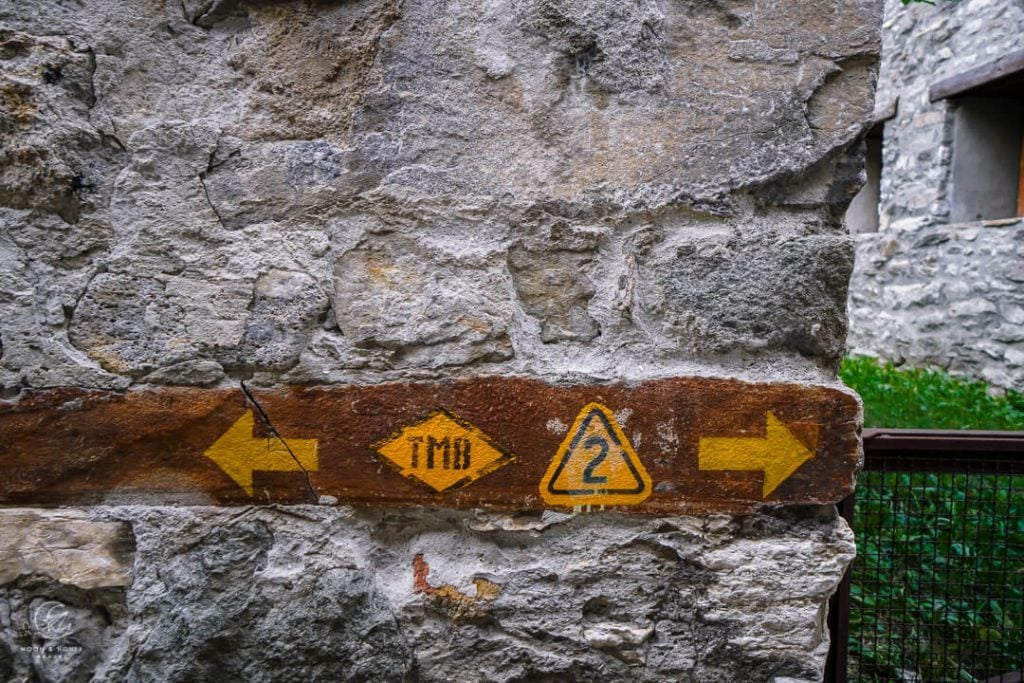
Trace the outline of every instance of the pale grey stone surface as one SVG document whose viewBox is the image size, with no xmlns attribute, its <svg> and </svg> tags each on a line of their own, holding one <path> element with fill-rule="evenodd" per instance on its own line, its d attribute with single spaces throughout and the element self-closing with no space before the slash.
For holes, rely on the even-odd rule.
<svg viewBox="0 0 1024 683">
<path fill-rule="evenodd" d="M 984 380 L 999 388 L 1020 390 L 1024 383 L 1024 223 L 984 227 L 976 225 L 918 227 L 857 236 L 857 263 L 850 295 L 850 352 L 877 356 L 915 367 L 942 367 L 954 373 Z"/>
<path fill-rule="evenodd" d="M 387 235 L 365 239 L 339 257 L 334 266 L 334 307 L 340 332 L 358 347 L 387 350 L 396 366 L 428 367 L 471 364 L 475 361 L 499 361 L 513 356 L 507 325 L 513 304 L 493 256 L 470 260 L 454 252 L 420 247 L 406 238 Z"/>
<path fill-rule="evenodd" d="M 119 528 L 130 524 L 135 540 L 132 584 L 116 591 L 75 585 L 83 577 L 73 570 L 44 578 L 27 568 L 0 587 L 0 675 L 16 681 L 33 673 L 39 681 L 445 681 L 629 680 L 640 681 L 819 681 L 828 643 L 823 604 L 855 552 L 851 531 L 829 506 L 735 519 L 724 516 L 656 518 L 598 515 L 492 515 L 471 512 L 359 511 L 342 508 L 298 506 L 285 509 L 144 508 L 126 507 L 62 513 L 120 538 Z M 0 511 L 3 526 L 36 537 L 42 521 Z M 34 616 L 40 606 L 64 617 L 58 623 Z M 414 568 L 420 560 L 428 591 L 418 590 Z M 66 544 L 67 536 L 42 538 Z"/>
<path fill-rule="evenodd" d="M 853 143 L 869 116 L 880 7 L 876 1 L 802 0 L 782 8 L 759 5 L 555 0 L 435 3 L 374 0 L 317 4 L 196 0 L 131 7 L 108 0 L 70 11 L 61 2 L 0 3 L 0 89 L 4 96 L 0 209 L 1 384 L 8 395 L 21 386 L 171 384 L 344 382 L 487 373 L 582 374 L 605 378 L 701 373 L 830 381 L 843 336 L 842 287 L 853 255 L 834 208 L 846 202 L 860 159 Z M 784 295 L 790 281 L 806 296 L 797 302 Z"/>
</svg>

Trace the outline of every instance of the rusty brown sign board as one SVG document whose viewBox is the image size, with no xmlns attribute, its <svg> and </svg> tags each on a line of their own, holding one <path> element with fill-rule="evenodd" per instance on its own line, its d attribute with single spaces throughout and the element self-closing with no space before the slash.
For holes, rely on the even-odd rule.
<svg viewBox="0 0 1024 683">
<path fill-rule="evenodd" d="M 112 392 L 71 389 L 25 390 L 16 400 L 0 401 L 0 505 L 114 504 L 119 503 L 232 505 L 317 502 L 327 495 L 341 504 L 527 510 L 546 509 L 613 509 L 652 513 L 750 512 L 766 505 L 837 502 L 850 494 L 859 463 L 858 404 L 852 393 L 827 387 L 703 378 L 676 378 L 600 385 L 557 385 L 526 378 L 495 377 L 433 382 L 349 386 L 216 389 L 174 388 Z"/>
</svg>

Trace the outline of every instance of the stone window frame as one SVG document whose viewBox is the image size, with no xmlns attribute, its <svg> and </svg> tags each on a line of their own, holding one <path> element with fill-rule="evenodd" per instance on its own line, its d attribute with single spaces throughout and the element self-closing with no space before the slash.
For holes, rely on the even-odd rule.
<svg viewBox="0 0 1024 683">
<path fill-rule="evenodd" d="M 987 220 L 1024 217 L 1024 48 L 1003 54 L 993 60 L 938 80 L 930 86 L 928 94 L 930 102 L 948 101 L 953 107 L 955 112 L 957 107 L 968 106 L 972 98 L 996 95 L 1002 91 L 1007 99 L 1018 100 L 1020 121 L 1012 144 L 1016 158 L 1017 180 L 1012 185 L 1016 190 L 1015 213 L 1011 216 L 988 215 L 981 218 Z M 958 134 L 954 131 L 953 154 L 957 153 Z M 957 164 L 954 158 L 952 172 L 955 179 Z"/>
</svg>

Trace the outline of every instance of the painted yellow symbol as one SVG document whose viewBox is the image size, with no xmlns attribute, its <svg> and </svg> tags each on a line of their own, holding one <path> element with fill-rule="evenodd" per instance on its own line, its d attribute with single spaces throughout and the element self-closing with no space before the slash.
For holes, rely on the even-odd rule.
<svg viewBox="0 0 1024 683">
<path fill-rule="evenodd" d="M 699 470 L 764 471 L 762 497 L 766 497 L 797 470 L 804 463 L 814 457 L 817 442 L 816 435 L 809 449 L 771 412 L 767 411 L 766 438 L 728 437 L 699 438 Z"/>
<path fill-rule="evenodd" d="M 515 460 L 515 456 L 494 442 L 478 428 L 443 409 L 431 413 L 424 419 L 400 430 L 386 439 L 371 446 L 403 476 L 421 483 L 438 492 L 449 492 L 463 487 L 491 472 Z"/>
<path fill-rule="evenodd" d="M 591 505 L 635 505 L 646 499 L 651 493 L 652 483 L 648 473 L 610 410 L 599 403 L 590 403 L 582 409 L 550 464 L 540 484 L 541 499 L 550 504 L 568 506 Z"/>
<path fill-rule="evenodd" d="M 318 441 L 314 439 L 299 439 L 259 438 L 253 437 L 254 419 L 252 410 L 248 410 L 216 442 L 205 451 L 204 455 L 215 463 L 250 496 L 254 494 L 253 471 L 271 471 L 282 472 L 318 470 Z"/>
</svg>

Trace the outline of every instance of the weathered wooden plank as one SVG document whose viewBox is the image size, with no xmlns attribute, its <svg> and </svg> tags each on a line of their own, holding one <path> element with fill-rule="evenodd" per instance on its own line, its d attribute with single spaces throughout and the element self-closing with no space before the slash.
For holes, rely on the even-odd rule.
<svg viewBox="0 0 1024 683">
<path fill-rule="evenodd" d="M 832 388 L 791 384 L 748 383 L 726 379 L 678 378 L 603 385 L 554 385 L 527 378 L 494 377 L 438 382 L 307 388 L 142 390 L 119 393 L 65 389 L 26 392 L 17 400 L 0 403 L 0 452 L 6 475 L 0 483 L 0 504 L 81 504 L 133 502 L 181 504 L 249 504 L 313 502 L 330 495 L 341 504 L 510 509 L 601 507 L 656 513 L 745 512 L 767 504 L 836 502 L 850 493 L 859 457 L 857 401 L 851 393 Z"/>
<path fill-rule="evenodd" d="M 1001 55 L 998 59 L 968 70 L 940 80 L 933 84 L 929 90 L 929 98 L 931 102 L 961 94 L 999 79 L 1019 72 L 1024 71 L 1024 48 Z"/>
<path fill-rule="evenodd" d="M 1024 136 L 1021 137 L 1021 147 L 1019 164 L 1018 187 L 1017 205 L 1016 216 L 1020 217 L 1024 216 Z"/>
</svg>

